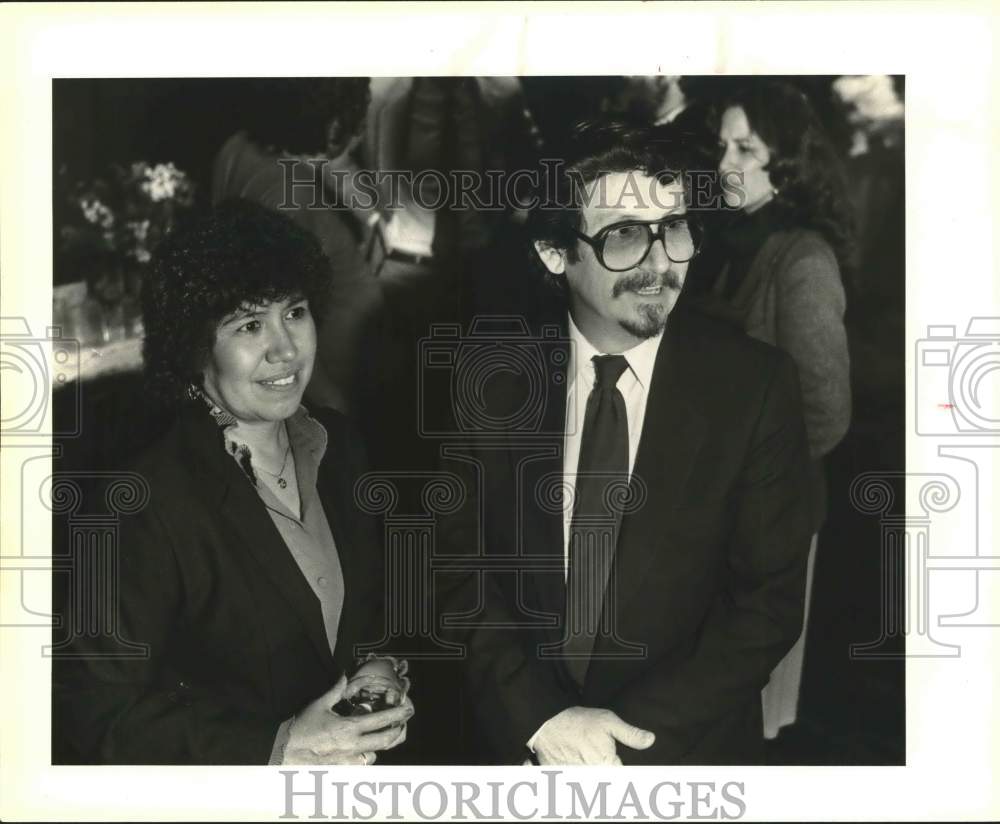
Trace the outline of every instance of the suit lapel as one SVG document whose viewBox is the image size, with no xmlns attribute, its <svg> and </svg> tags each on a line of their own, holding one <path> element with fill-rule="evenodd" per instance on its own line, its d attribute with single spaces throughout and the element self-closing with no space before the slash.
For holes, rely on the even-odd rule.
<svg viewBox="0 0 1000 824">
<path fill-rule="evenodd" d="M 375 613 L 377 606 L 371 599 L 386 598 L 378 548 L 356 533 L 359 519 L 365 517 L 355 506 L 354 478 L 347 466 L 347 453 L 343 429 L 339 421 L 324 418 L 322 422 L 328 433 L 327 454 L 320 467 L 317 484 L 318 493 L 333 536 L 345 584 L 345 589 L 337 652 L 339 663 L 346 668 L 353 665 L 353 644 L 378 640 L 360 636 L 365 631 L 357 623 L 365 610 Z"/>
<path fill-rule="evenodd" d="M 645 503 L 636 511 L 622 516 L 609 583 L 614 589 L 615 612 L 627 609 L 630 593 L 637 588 L 655 557 L 649 538 L 660 533 L 665 504 L 684 500 L 685 488 L 708 431 L 698 408 L 697 343 L 686 330 L 682 313 L 672 316 L 658 353 L 649 390 L 643 428 L 631 482 L 631 499 L 641 496 Z M 548 455 L 524 464 L 518 477 L 523 483 L 522 497 L 527 511 L 524 550 L 527 555 L 561 556 L 564 549 L 563 519 L 560 508 L 538 506 L 533 492 L 547 479 L 562 480 L 569 357 L 563 357 L 549 361 L 548 372 L 550 390 L 544 411 L 542 432 L 560 433 L 541 443 L 550 447 Z M 566 600 L 565 581 L 561 570 L 529 575 L 528 595 L 541 610 L 564 616 Z M 616 641 L 601 635 L 593 652 L 608 651 L 608 644 Z M 561 627 L 555 627 L 548 632 L 551 641 L 559 641 Z M 564 342 L 564 355 L 568 354 L 569 344 Z M 606 589 L 605 607 L 610 606 Z"/>
<path fill-rule="evenodd" d="M 705 422 L 697 406 L 698 377 L 695 373 L 693 356 L 697 343 L 685 335 L 683 319 L 679 313 L 672 317 L 659 350 L 648 395 L 643 427 L 631 482 L 632 501 L 641 495 L 645 501 L 638 510 L 623 516 L 613 564 L 612 581 L 616 589 L 617 610 L 624 609 L 631 593 L 641 582 L 647 569 L 655 558 L 651 538 L 661 533 L 665 508 L 678 501 L 684 501 L 687 483 L 707 434 Z"/>
<path fill-rule="evenodd" d="M 232 458 L 226 454 L 219 427 L 206 412 L 195 410 L 187 423 L 197 460 L 192 466 L 195 477 L 204 484 L 206 495 L 217 495 L 220 518 L 239 544 L 259 566 L 283 599 L 292 615 L 297 617 L 325 666 L 333 673 L 334 665 L 326 634 L 319 602 L 284 542 L 253 487 Z"/>
<path fill-rule="evenodd" d="M 526 527 L 523 532 L 523 551 L 527 556 L 546 557 L 555 568 L 527 574 L 527 594 L 533 605 L 544 612 L 561 615 L 565 607 L 565 585 L 561 562 L 564 544 L 561 485 L 563 474 L 564 436 L 567 399 L 566 394 L 569 360 L 569 343 L 564 337 L 553 344 L 546 362 L 548 391 L 541 420 L 540 432 L 549 433 L 548 437 L 530 439 L 510 452 L 514 463 L 512 467 L 519 490 L 520 502 Z M 552 627 L 550 633 L 555 641 L 559 627 Z"/>
<path fill-rule="evenodd" d="M 223 502 L 222 514 L 237 535 L 241 543 L 254 558 L 286 602 L 292 614 L 297 616 L 320 657 L 331 672 L 333 660 L 325 630 L 319 600 L 313 592 L 248 480 L 244 480 L 242 491 L 234 482 Z"/>
</svg>

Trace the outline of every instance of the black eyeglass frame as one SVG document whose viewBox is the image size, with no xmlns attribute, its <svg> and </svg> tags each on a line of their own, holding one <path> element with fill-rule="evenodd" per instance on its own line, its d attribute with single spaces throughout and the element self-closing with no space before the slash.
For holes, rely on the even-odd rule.
<svg viewBox="0 0 1000 824">
<path fill-rule="evenodd" d="M 655 241 L 660 241 L 668 258 L 675 263 L 689 262 L 699 254 L 703 238 L 700 224 L 688 213 L 670 215 L 653 221 L 640 221 L 634 220 L 622 221 L 603 227 L 592 237 L 575 229 L 571 229 L 574 235 L 588 244 L 593 250 L 600 264 L 611 272 L 624 272 L 641 265 L 648 255 Z M 603 251 L 604 240 L 610 232 L 628 226 L 643 226 L 650 230 L 647 235 L 648 240 L 646 250 L 637 262 L 622 268 L 613 268 L 605 262 Z M 677 260 L 671 256 L 665 241 L 665 225 L 680 221 L 687 222 L 694 249 L 692 255 L 684 260 Z M 658 226 L 655 232 L 649 227 Z"/>
</svg>

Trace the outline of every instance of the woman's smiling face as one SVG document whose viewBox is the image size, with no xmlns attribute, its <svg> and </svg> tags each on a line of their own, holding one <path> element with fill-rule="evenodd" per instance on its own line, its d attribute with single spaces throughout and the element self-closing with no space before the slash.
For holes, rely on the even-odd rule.
<svg viewBox="0 0 1000 824">
<path fill-rule="evenodd" d="M 256 305 L 245 304 L 232 315 L 222 320 L 216 330 L 215 342 L 204 370 L 204 389 L 213 400 L 243 423 L 274 422 L 286 419 L 297 410 L 312 373 L 316 350 L 316 329 L 306 298 L 292 298 Z"/>
</svg>

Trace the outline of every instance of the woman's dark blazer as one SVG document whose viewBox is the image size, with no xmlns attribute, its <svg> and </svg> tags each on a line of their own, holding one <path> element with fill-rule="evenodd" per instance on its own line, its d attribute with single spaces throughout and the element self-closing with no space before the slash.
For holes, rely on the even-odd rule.
<svg viewBox="0 0 1000 824">
<path fill-rule="evenodd" d="M 138 514 L 121 518 L 117 595 L 107 606 L 117 610 L 118 635 L 125 641 L 147 646 L 143 657 L 118 657 L 126 647 L 107 634 L 75 640 L 70 653 L 55 658 L 53 674 L 53 739 L 63 741 L 69 760 L 87 763 L 150 764 L 267 764 L 279 724 L 330 689 L 343 672 L 351 671 L 356 645 L 377 643 L 382 637 L 383 594 L 382 553 L 378 522 L 354 505 L 354 484 L 366 470 L 365 455 L 355 431 L 343 415 L 328 409 L 314 415 L 328 431 L 328 446 L 318 474 L 318 490 L 336 542 L 345 581 L 345 596 L 335 652 L 331 655 L 318 602 L 247 477 L 224 449 L 222 431 L 203 406 L 186 408 L 170 432 L 139 460 L 136 470 L 149 483 L 150 501 Z"/>
</svg>

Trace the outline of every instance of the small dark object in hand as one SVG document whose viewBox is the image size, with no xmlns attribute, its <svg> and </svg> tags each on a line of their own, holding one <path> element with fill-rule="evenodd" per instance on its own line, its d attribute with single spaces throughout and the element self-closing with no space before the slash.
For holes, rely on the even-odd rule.
<svg viewBox="0 0 1000 824">
<path fill-rule="evenodd" d="M 405 694 L 408 682 L 399 678 L 391 661 L 383 659 L 373 659 L 365 663 L 352 678 L 347 691 L 351 692 L 351 685 L 355 685 L 356 690 L 350 698 L 344 698 L 333 706 L 333 710 L 343 716 L 357 716 L 381 711 L 399 705 Z"/>
<path fill-rule="evenodd" d="M 391 706 L 387 699 L 386 692 L 374 692 L 367 689 L 363 689 L 350 700 L 355 709 L 355 714 L 370 713 L 380 711 L 388 708 Z"/>
<path fill-rule="evenodd" d="M 331 709 L 343 716 L 355 716 L 368 714 L 390 708 L 392 705 L 387 701 L 385 693 L 370 693 L 366 690 L 362 690 L 350 699 L 343 699 L 335 704 Z"/>
</svg>

